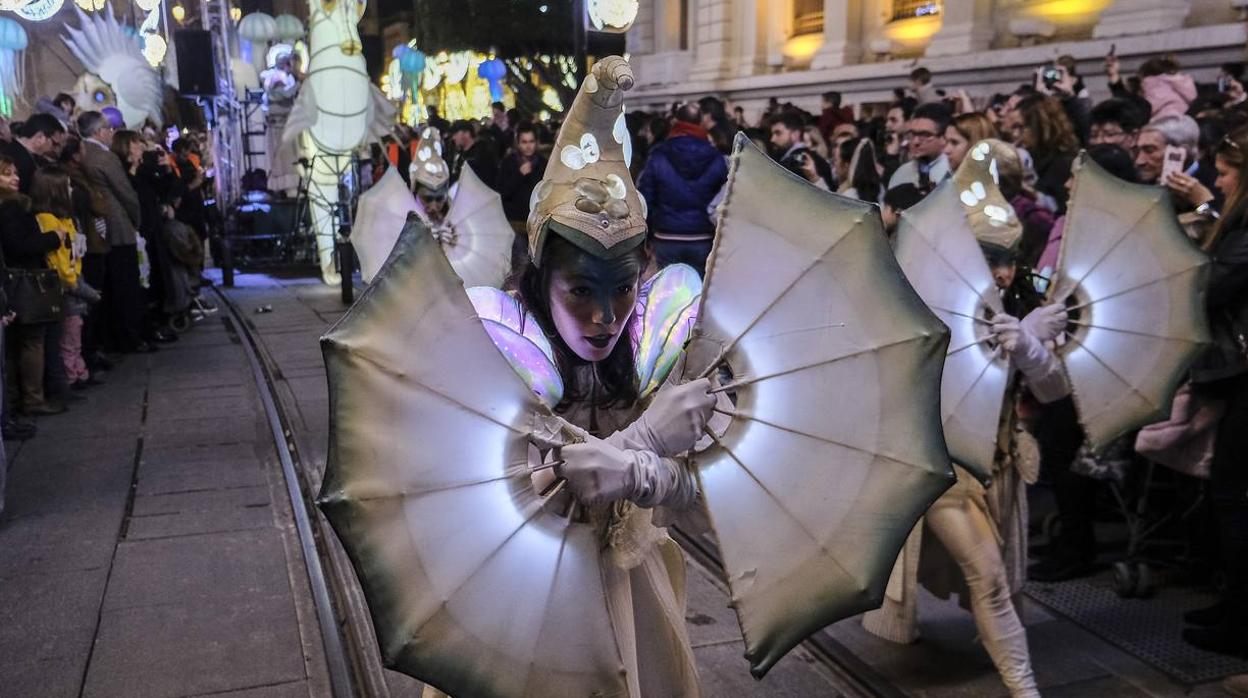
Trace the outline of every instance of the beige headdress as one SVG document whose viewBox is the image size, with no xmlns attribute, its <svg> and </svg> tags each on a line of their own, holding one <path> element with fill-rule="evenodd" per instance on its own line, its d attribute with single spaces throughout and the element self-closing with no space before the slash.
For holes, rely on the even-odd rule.
<svg viewBox="0 0 1248 698">
<path fill-rule="evenodd" d="M 957 194 L 974 235 L 980 244 L 1008 250 L 1014 249 L 1021 239 L 1024 230 L 1010 203 L 998 189 L 1002 173 L 1021 168 L 1020 160 L 1013 146 L 1000 140 L 986 139 L 972 146 L 954 176 Z"/>
<path fill-rule="evenodd" d="M 530 257 L 538 265 L 548 233 L 554 232 L 597 257 L 613 258 L 636 248 L 644 239 L 646 228 L 646 208 L 630 177 L 631 144 L 624 117 L 624 92 L 634 85 L 633 73 L 627 62 L 619 56 L 609 56 L 596 63 L 582 84 L 558 136 L 542 182 L 534 189 L 527 225 Z"/>
<path fill-rule="evenodd" d="M 446 186 L 450 175 L 449 168 L 442 156 L 442 146 L 440 136 L 437 129 L 432 127 L 426 127 L 421 134 L 410 169 L 412 183 L 436 191 Z"/>
</svg>

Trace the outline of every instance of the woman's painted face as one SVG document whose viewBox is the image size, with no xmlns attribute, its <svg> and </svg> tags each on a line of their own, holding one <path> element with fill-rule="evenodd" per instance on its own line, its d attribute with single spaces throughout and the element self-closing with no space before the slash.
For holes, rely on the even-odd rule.
<svg viewBox="0 0 1248 698">
<path fill-rule="evenodd" d="M 20 178 L 15 167 L 8 166 L 0 170 L 0 189 L 8 191 L 15 192 L 19 190 L 20 182 Z"/>
<path fill-rule="evenodd" d="M 641 266 L 636 255 L 628 254 L 607 261 L 578 250 L 552 270 L 549 295 L 552 320 L 559 334 L 571 350 L 583 360 L 593 362 L 604 360 L 610 355 L 632 316 L 638 291 Z"/>
</svg>

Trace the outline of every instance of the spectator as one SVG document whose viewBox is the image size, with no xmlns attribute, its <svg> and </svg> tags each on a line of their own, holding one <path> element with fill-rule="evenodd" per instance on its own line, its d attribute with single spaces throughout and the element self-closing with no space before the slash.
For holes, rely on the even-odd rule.
<svg viewBox="0 0 1248 698">
<path fill-rule="evenodd" d="M 713 242 L 715 228 L 708 215 L 707 207 L 727 180 L 727 164 L 725 159 L 711 143 L 702 123 L 699 106 L 691 103 L 682 106 L 675 115 L 668 138 L 652 148 L 649 159 L 637 183 L 638 190 L 647 203 L 649 232 L 657 264 L 661 267 L 677 262 L 689 264 L 702 274 Z"/>
<path fill-rule="evenodd" d="M 500 165 L 498 185 L 507 219 L 520 227 L 516 229 L 519 235 L 529 214 L 530 198 L 533 190 L 543 177 L 547 163 L 546 158 L 537 153 L 537 130 L 531 123 L 522 122 L 514 127 L 515 142 L 511 152 L 504 159 Z"/>
<path fill-rule="evenodd" d="M 204 206 L 204 193 L 207 182 L 201 164 L 195 154 L 195 145 L 189 137 L 182 137 L 173 142 L 174 168 L 178 174 L 180 185 L 178 189 L 178 196 L 183 204 L 178 209 L 178 219 L 192 228 L 203 241 L 207 238 L 207 225 Z M 120 151 L 123 164 L 129 157 L 129 146 Z"/>
<path fill-rule="evenodd" d="M 1136 183 L 1135 169 L 1130 153 L 1121 146 L 1110 143 L 1098 143 L 1087 148 L 1087 156 L 1111 174 L 1126 182 Z M 1059 250 L 1065 223 L 1065 216 L 1057 218 L 1051 229 L 1048 240 L 1040 257 L 1034 266 L 1035 271 L 1046 281 L 1056 269 Z M 1065 185 L 1069 193 L 1073 193 L 1074 175 L 1073 170 Z"/>
<path fill-rule="evenodd" d="M 1032 269 L 1038 260 L 1054 225 L 1055 217 L 1052 211 L 1040 205 L 1035 194 L 1024 183 L 1024 172 L 1021 159 L 1013 148 L 1002 148 L 997 157 L 998 175 L 998 188 L 1005 199 L 1010 202 L 1023 229 L 1023 234 L 1013 254 L 1013 261 L 1028 270 Z"/>
<path fill-rule="evenodd" d="M 731 153 L 733 139 L 736 130 L 729 121 L 724 102 L 714 96 L 705 96 L 697 102 L 702 115 L 701 125 L 708 132 L 711 142 L 722 154 L 727 155 Z"/>
<path fill-rule="evenodd" d="M 109 149 L 116 131 L 100 112 L 88 111 L 78 116 L 78 129 L 83 138 L 83 168 L 97 189 L 108 201 L 109 211 L 106 217 L 107 236 L 110 247 L 106 261 L 106 287 L 100 290 L 105 300 L 105 326 L 111 334 L 104 345 L 123 352 L 152 352 L 156 348 L 143 339 L 143 315 L 145 301 L 140 283 L 139 261 L 137 248 L 138 226 L 140 222 L 140 200 L 130 181 L 123 162 Z"/>
<path fill-rule="evenodd" d="M 63 139 L 65 131 L 58 120 L 50 114 L 34 114 L 24 122 L 15 130 L 13 140 L 4 145 L 2 151 L 16 166 L 23 193 L 27 193 L 32 185 L 34 173 L 40 160 L 53 154 L 57 149 L 55 138 L 59 136 Z"/>
<path fill-rule="evenodd" d="M 1166 146 L 1172 146 L 1184 148 L 1187 154 L 1185 169 L 1195 158 L 1200 135 L 1199 125 L 1190 117 L 1184 115 L 1167 117 L 1152 121 L 1140 131 L 1137 139 L 1135 164 L 1139 181 L 1146 184 L 1166 184 L 1160 180 L 1163 167 Z"/>
<path fill-rule="evenodd" d="M 1115 98 L 1122 99 L 1135 106 L 1137 112 L 1145 122 L 1152 118 L 1152 106 L 1149 101 L 1142 96 L 1137 89 L 1133 89 L 1132 85 L 1125 83 L 1121 75 L 1119 62 L 1117 56 L 1111 53 L 1105 57 L 1104 62 L 1106 76 L 1111 95 Z"/>
<path fill-rule="evenodd" d="M 1065 189 L 1065 183 L 1075 156 L 1079 149 L 1079 143 L 1065 110 L 1057 99 L 1049 96 L 1036 95 L 1021 100 L 1018 105 L 1018 112 L 1022 122 L 1021 143 L 1031 157 L 1036 178 L 1034 189 L 1052 199 L 1051 209 L 1060 214 L 1064 212 L 1068 195 Z"/>
<path fill-rule="evenodd" d="M 1179 73 L 1179 65 L 1171 56 L 1150 58 L 1140 66 L 1139 73 L 1142 79 L 1143 96 L 1151 106 L 1150 118 L 1154 121 L 1165 117 L 1185 115 L 1191 102 L 1196 98 L 1196 86 L 1190 75 Z"/>
<path fill-rule="evenodd" d="M 924 195 L 914 184 L 906 183 L 893 188 L 888 189 L 883 196 L 883 203 L 881 211 L 882 219 L 886 232 L 891 240 L 895 235 L 901 214 L 906 210 L 920 202 Z"/>
<path fill-rule="evenodd" d="M 1117 145 L 1128 151 L 1134 148 L 1141 128 L 1145 121 L 1136 104 L 1121 98 L 1112 98 L 1095 105 L 1091 111 L 1089 145 L 1108 144 Z"/>
<path fill-rule="evenodd" d="M 805 127 L 803 131 L 803 139 L 809 149 L 830 162 L 832 158 L 829 142 L 825 140 L 821 132 L 817 127 L 811 125 Z"/>
<path fill-rule="evenodd" d="M 946 106 L 938 102 L 922 104 L 915 109 L 906 125 L 906 136 L 910 158 L 893 173 L 889 181 L 889 189 L 908 183 L 913 184 L 922 192 L 928 193 L 951 174 L 948 160 L 944 154 L 946 131 L 952 120 L 950 112 Z"/>
<path fill-rule="evenodd" d="M 1225 412 L 1218 425 L 1211 468 L 1210 491 L 1219 537 L 1220 558 L 1227 582 L 1220 602 L 1213 607 L 1185 614 L 1185 620 L 1200 627 L 1184 630 L 1184 639 L 1202 650 L 1245 656 L 1248 650 L 1248 562 L 1248 468 L 1244 468 L 1244 454 L 1248 452 L 1248 361 L 1241 341 L 1248 329 L 1248 129 L 1241 128 L 1222 140 L 1216 149 L 1217 185 L 1225 196 L 1226 206 L 1211 238 L 1202 245 L 1213 262 L 1205 300 L 1213 342 L 1192 369 L 1193 387 L 1204 397 L 1226 400 Z"/>
<path fill-rule="evenodd" d="M 97 290 L 105 287 L 106 261 L 109 250 L 106 221 L 110 208 L 109 199 L 94 184 L 83 168 L 84 143 L 77 139 L 70 139 L 61 153 L 61 163 L 70 174 L 76 228 L 86 242 L 82 261 L 82 277 L 88 285 Z M 90 376 L 87 380 L 88 386 L 99 383 L 97 372 L 113 368 L 116 357 L 104 356 L 100 342 L 103 333 L 99 326 L 102 310 L 98 305 L 94 312 L 88 313 L 84 316 L 82 336 L 82 351 Z"/>
<path fill-rule="evenodd" d="M 488 133 L 496 148 L 497 154 L 500 159 L 506 154 L 514 140 L 514 129 L 515 124 L 511 122 L 504 104 L 500 102 L 494 102 L 491 106 L 491 120 L 487 128 Z"/>
<path fill-rule="evenodd" d="M 32 210 L 31 199 L 21 192 L 16 164 L 6 156 L 0 155 L 0 246 L 6 268 L 25 270 L 47 269 L 46 256 L 62 244 L 56 236 L 44 236 Z M 33 323 L 18 316 L 14 327 L 13 338 L 17 356 L 16 379 L 19 412 L 27 416 L 59 414 L 65 410 L 63 405 L 45 399 L 44 387 L 45 355 L 44 343 L 49 323 Z"/>
<path fill-rule="evenodd" d="M 451 125 L 446 119 L 440 116 L 437 106 L 427 106 L 427 125 L 436 129 L 440 133 L 447 133 Z"/>
<path fill-rule="evenodd" d="M 804 139 L 804 124 L 801 116 L 793 111 L 785 111 L 772 118 L 769 126 L 770 138 L 773 154 L 778 163 L 804 179 L 829 190 L 833 188 L 832 174 L 830 164 L 820 156 L 809 149 Z"/>
<path fill-rule="evenodd" d="M 950 171 L 956 172 L 965 157 L 971 146 L 983 140 L 998 137 L 996 128 L 985 114 L 976 112 L 956 116 L 945 130 L 945 144 L 944 153 L 947 159 Z"/>
<path fill-rule="evenodd" d="M 836 149 L 837 181 L 841 183 L 837 191 L 842 195 L 878 205 L 882 201 L 883 184 L 875 156 L 875 149 L 870 139 L 844 140 Z"/>
<path fill-rule="evenodd" d="M 821 112 L 818 124 L 818 129 L 828 143 L 835 141 L 834 130 L 840 125 L 853 123 L 853 110 L 842 105 L 842 96 L 840 92 L 831 91 L 823 93 L 821 100 Z"/>
<path fill-rule="evenodd" d="M 916 103 L 920 105 L 939 100 L 939 96 L 932 84 L 932 74 L 929 69 L 921 66 L 915 68 L 910 72 L 909 79 L 909 87 L 914 96 Z"/>
<path fill-rule="evenodd" d="M 464 165 L 468 163 L 481 181 L 491 188 L 497 190 L 498 165 L 497 154 L 492 144 L 477 139 L 475 128 L 471 122 L 464 120 L 458 120 L 451 125 L 448 135 L 455 147 L 451 170 L 451 183 L 457 182 Z"/>
<path fill-rule="evenodd" d="M 828 142 L 828 147 L 833 148 L 848 140 L 855 140 L 861 136 L 857 124 L 851 121 L 839 124 L 833 128 L 831 138 Z"/>
</svg>

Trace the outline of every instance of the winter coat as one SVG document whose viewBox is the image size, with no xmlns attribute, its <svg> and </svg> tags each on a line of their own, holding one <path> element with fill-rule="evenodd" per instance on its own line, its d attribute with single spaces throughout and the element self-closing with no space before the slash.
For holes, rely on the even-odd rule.
<svg viewBox="0 0 1248 698">
<path fill-rule="evenodd" d="M 1031 153 L 1036 179 L 1034 186 L 1037 191 L 1047 195 L 1055 201 L 1057 205 L 1056 213 L 1061 214 L 1065 213 L 1069 194 L 1065 186 L 1071 175 L 1074 156 L 1066 154 L 1036 149 L 1032 149 Z"/>
<path fill-rule="evenodd" d="M 649 158 L 637 183 L 638 189 L 647 203 L 649 231 L 660 236 L 702 238 L 713 236 L 714 228 L 707 213 L 707 207 L 727 179 L 727 162 L 721 153 L 706 139 L 683 135 L 668 139 L 651 149 Z"/>
<path fill-rule="evenodd" d="M 521 157 L 516 153 L 512 153 L 503 160 L 499 169 L 498 182 L 498 189 L 506 216 L 509 221 L 523 222 L 527 220 L 530 208 L 530 198 L 535 187 L 540 183 L 547 165 L 546 159 L 536 152 L 532 159 L 532 167 L 528 175 L 520 174 Z"/>
<path fill-rule="evenodd" d="M 38 213 L 35 218 L 43 234 L 59 240 L 58 232 L 64 235 L 64 244 L 60 244 L 46 255 L 47 266 L 56 270 L 64 288 L 75 288 L 82 271 L 81 253 L 83 249 L 81 245 L 75 246 L 75 242 L 78 237 L 76 226 L 72 218 L 60 218 L 50 213 Z"/>
<path fill-rule="evenodd" d="M 125 167 L 117 156 L 101 144 L 88 139 L 82 144 L 83 168 L 97 189 L 108 198 L 109 211 L 106 217 L 108 241 L 111 245 L 136 245 L 140 216 L 140 205 L 139 196 L 132 186 Z"/>
<path fill-rule="evenodd" d="M 1018 194 L 1009 201 L 1023 227 L 1023 236 L 1019 252 L 1019 261 L 1029 268 L 1035 268 L 1048 242 L 1055 223 L 1055 217 L 1053 213 L 1039 205 L 1034 198 L 1025 194 Z"/>
<path fill-rule="evenodd" d="M 17 269 L 43 269 L 48 268 L 46 259 L 48 254 L 56 250 L 62 243 L 56 235 L 44 235 L 35 216 L 30 211 L 27 202 L 23 199 L 12 198 L 6 199 L 0 204 L 0 246 L 3 250 L 6 267 Z"/>
<path fill-rule="evenodd" d="M 1186 74 L 1178 73 L 1149 76 L 1142 79 L 1142 90 L 1152 109 L 1150 121 L 1167 116 L 1178 116 L 1185 115 L 1191 102 L 1196 98 L 1197 92 L 1195 84 L 1191 76 Z"/>
<path fill-rule="evenodd" d="M 1192 378 L 1193 383 L 1207 383 L 1237 376 L 1248 370 L 1248 215 L 1242 215 L 1237 225 L 1230 226 L 1215 240 L 1209 252 L 1212 264 L 1205 298 L 1212 343 L 1193 365 Z"/>
</svg>

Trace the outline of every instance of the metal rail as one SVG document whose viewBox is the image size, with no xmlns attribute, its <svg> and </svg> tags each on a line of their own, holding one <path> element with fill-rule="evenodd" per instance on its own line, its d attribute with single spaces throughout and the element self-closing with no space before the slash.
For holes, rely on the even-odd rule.
<svg viewBox="0 0 1248 698">
<path fill-rule="evenodd" d="M 248 360 L 272 435 L 283 473 L 305 564 L 324 648 L 332 695 L 336 698 L 354 698 L 357 694 L 353 675 L 339 626 L 309 514 L 310 503 L 304 496 L 287 435 L 292 433 L 275 397 L 272 379 L 267 367 L 260 359 L 255 338 L 232 302 L 222 293 L 214 288 L 220 304 L 228 310 L 227 317 L 239 337 Z"/>
</svg>

